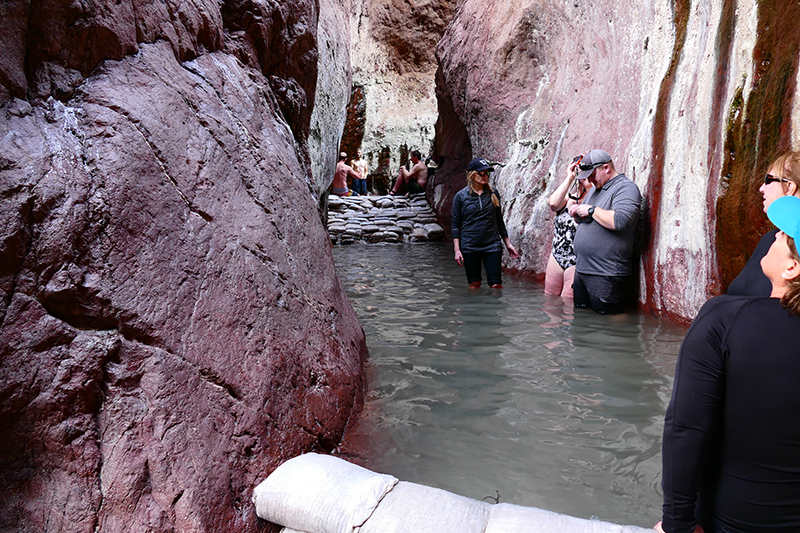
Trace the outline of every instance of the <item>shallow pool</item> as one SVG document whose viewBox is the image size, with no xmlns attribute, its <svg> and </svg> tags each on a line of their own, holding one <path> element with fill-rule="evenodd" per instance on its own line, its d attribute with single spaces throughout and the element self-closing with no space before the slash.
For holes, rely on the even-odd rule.
<svg viewBox="0 0 800 533">
<path fill-rule="evenodd" d="M 650 527 L 660 518 L 660 445 L 664 413 L 671 389 L 673 370 L 684 329 L 664 320 L 642 316 L 607 317 L 574 310 L 559 299 L 546 301 L 539 283 L 504 275 L 504 290 L 469 290 L 462 268 L 454 263 L 452 244 L 344 245 L 333 249 L 337 268 L 364 328 L 371 357 L 366 417 L 374 447 L 368 466 L 406 480 L 434 486 L 479 500 L 499 497 L 501 502 L 535 506 L 576 516 Z"/>
</svg>

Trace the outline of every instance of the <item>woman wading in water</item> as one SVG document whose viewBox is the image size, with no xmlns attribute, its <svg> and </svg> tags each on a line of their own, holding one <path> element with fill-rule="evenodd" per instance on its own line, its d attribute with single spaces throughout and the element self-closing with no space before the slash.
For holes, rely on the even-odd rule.
<svg viewBox="0 0 800 533">
<path fill-rule="evenodd" d="M 489 185 L 489 173 L 494 170 L 485 160 L 476 158 L 471 161 L 467 168 L 467 186 L 455 195 L 452 207 L 452 234 L 455 251 L 455 261 L 460 265 L 464 266 L 470 288 L 476 289 L 481 286 L 481 262 L 486 270 L 487 282 L 492 288 L 502 288 L 501 265 L 504 244 L 512 258 L 516 258 L 520 255 L 511 243 L 502 217 L 499 196 Z"/>
<path fill-rule="evenodd" d="M 552 242 L 552 252 L 549 257 L 545 277 L 545 294 L 553 296 L 559 296 L 563 299 L 572 299 L 573 295 L 572 284 L 575 271 L 576 259 L 573 244 L 577 227 L 575 220 L 568 212 L 568 207 L 573 204 L 581 202 L 591 187 L 588 179 L 576 180 L 578 172 L 578 166 L 582 156 L 577 156 L 567 168 L 567 174 L 564 180 L 549 198 L 548 202 L 550 209 L 556 213 L 554 220 L 554 234 Z"/>
</svg>

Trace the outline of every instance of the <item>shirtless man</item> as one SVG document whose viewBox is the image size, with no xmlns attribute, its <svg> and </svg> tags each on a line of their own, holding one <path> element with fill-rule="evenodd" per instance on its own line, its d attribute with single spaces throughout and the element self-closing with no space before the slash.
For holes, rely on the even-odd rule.
<svg viewBox="0 0 800 533">
<path fill-rule="evenodd" d="M 361 177 L 361 179 L 354 179 L 353 184 L 353 190 L 360 195 L 367 195 L 367 187 L 366 180 L 368 173 L 368 169 L 366 161 L 362 159 L 362 152 L 360 148 L 356 152 L 356 158 L 351 160 L 350 165 Z"/>
<path fill-rule="evenodd" d="M 417 150 L 413 150 L 410 155 L 413 166 L 410 172 L 401 166 L 400 171 L 392 191 L 390 191 L 390 195 L 395 195 L 400 194 L 401 190 L 405 187 L 407 193 L 413 193 L 424 192 L 427 183 L 428 175 L 428 169 L 424 162 L 421 161 L 421 153 Z"/>
<path fill-rule="evenodd" d="M 361 175 L 356 172 L 355 170 L 345 163 L 347 156 L 346 152 L 341 152 L 338 161 L 332 185 L 331 193 L 340 196 L 357 196 L 358 194 L 354 191 L 350 190 L 347 185 L 347 177 L 348 175 L 356 179 L 361 179 Z"/>
</svg>

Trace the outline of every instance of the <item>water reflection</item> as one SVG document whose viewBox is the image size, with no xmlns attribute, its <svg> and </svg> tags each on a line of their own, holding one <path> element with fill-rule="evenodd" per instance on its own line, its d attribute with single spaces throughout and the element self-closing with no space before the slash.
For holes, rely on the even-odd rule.
<svg viewBox="0 0 800 533">
<path fill-rule="evenodd" d="M 369 466 L 407 480 L 427 484 L 479 499 L 500 493 L 502 502 L 531 505 L 583 517 L 594 516 L 623 523 L 652 526 L 660 515 L 660 440 L 675 358 L 685 330 L 651 317 L 630 316 L 611 318 L 572 309 L 559 299 L 545 299 L 540 286 L 528 280 L 504 277 L 505 290 L 470 291 L 449 245 L 364 245 L 335 248 L 336 266 L 365 329 L 372 362 L 368 408 L 378 444 Z"/>
</svg>

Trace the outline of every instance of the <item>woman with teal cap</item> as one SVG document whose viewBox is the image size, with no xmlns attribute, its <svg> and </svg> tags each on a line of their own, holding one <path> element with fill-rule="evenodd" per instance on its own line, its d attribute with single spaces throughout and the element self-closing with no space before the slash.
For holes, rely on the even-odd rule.
<svg viewBox="0 0 800 533">
<path fill-rule="evenodd" d="M 666 414 L 662 455 L 663 521 L 654 529 L 668 533 L 736 533 L 760 531 L 787 532 L 800 531 L 800 379 L 800 256 L 796 245 L 800 234 L 800 197 L 782 196 L 771 202 L 766 214 L 779 229 L 769 249 L 760 261 L 761 269 L 772 287 L 768 297 L 720 296 L 709 300 L 701 310 L 684 339 L 678 360 L 672 397 Z"/>
</svg>

